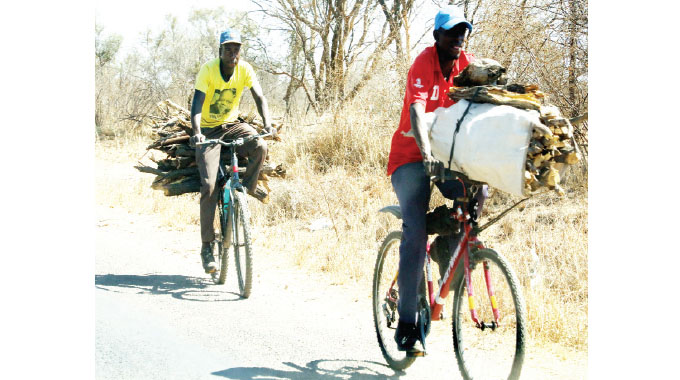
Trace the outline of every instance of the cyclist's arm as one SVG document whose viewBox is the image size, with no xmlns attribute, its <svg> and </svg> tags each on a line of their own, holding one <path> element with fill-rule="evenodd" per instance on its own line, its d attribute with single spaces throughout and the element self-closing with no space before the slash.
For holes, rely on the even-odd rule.
<svg viewBox="0 0 680 380">
<path fill-rule="evenodd" d="M 202 109 L 205 99 L 206 95 L 201 91 L 196 89 L 194 95 L 192 102 L 191 111 L 191 122 L 193 134 L 191 141 L 195 144 L 196 142 L 200 142 L 204 141 L 204 137 L 201 133 L 201 128 L 200 130 L 201 123 Z"/>
<path fill-rule="evenodd" d="M 414 102 L 409 106 L 411 128 L 417 145 L 423 158 L 423 163 L 426 174 L 431 175 L 435 174 L 435 166 L 437 161 L 431 156 L 431 148 L 427 133 L 427 129 L 424 121 L 425 113 L 425 107 L 420 103 Z"/>
<path fill-rule="evenodd" d="M 274 136 L 276 133 L 276 131 L 272 129 L 271 123 L 269 115 L 268 104 L 266 99 L 263 94 L 259 83 L 255 82 L 251 88 L 251 93 L 256 104 L 259 113 L 262 118 L 264 127 L 266 132 L 271 132 Z"/>
</svg>

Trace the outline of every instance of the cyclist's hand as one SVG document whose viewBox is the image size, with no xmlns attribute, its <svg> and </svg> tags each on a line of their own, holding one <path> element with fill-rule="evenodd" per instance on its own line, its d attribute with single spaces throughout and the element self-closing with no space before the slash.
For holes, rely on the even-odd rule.
<svg viewBox="0 0 680 380">
<path fill-rule="evenodd" d="M 424 170 L 427 176 L 435 176 L 439 174 L 439 172 L 440 162 L 430 155 L 426 155 L 423 160 L 423 162 Z"/>
<path fill-rule="evenodd" d="M 276 128 L 273 128 L 271 124 L 269 124 L 265 126 L 265 132 L 270 133 L 271 133 L 273 139 L 279 141 L 280 141 L 280 137 L 278 135 Z"/>
<path fill-rule="evenodd" d="M 190 147 L 194 148 L 196 147 L 196 143 L 201 143 L 205 141 L 205 137 L 204 135 L 199 133 L 200 134 L 196 134 L 190 137 L 189 143 Z"/>
</svg>

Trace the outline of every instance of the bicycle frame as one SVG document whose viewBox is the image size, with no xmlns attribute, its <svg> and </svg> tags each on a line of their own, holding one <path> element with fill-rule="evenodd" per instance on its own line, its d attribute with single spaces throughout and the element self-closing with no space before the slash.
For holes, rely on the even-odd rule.
<svg viewBox="0 0 680 380">
<path fill-rule="evenodd" d="M 224 219 L 223 224 L 227 229 L 226 233 L 227 243 L 231 243 L 233 232 L 233 224 L 229 223 L 232 219 L 233 215 L 233 211 L 230 206 L 233 191 L 242 187 L 242 185 L 239 180 L 238 161 L 235 150 L 232 145 L 230 148 L 231 158 L 231 170 L 227 173 L 221 173 L 227 178 L 222 187 L 222 201 L 220 205 L 222 208 L 222 214 Z M 219 172 L 223 171 L 222 166 L 220 164 Z"/>
<path fill-rule="evenodd" d="M 432 311 L 431 316 L 432 320 L 440 320 L 444 303 L 444 299 L 448 296 L 453 275 L 462 257 L 464 265 L 464 275 L 465 277 L 469 308 L 472 319 L 478 327 L 482 327 L 478 319 L 474 303 L 473 290 L 471 286 L 469 262 L 470 249 L 484 249 L 483 244 L 473 232 L 473 228 L 469 221 L 470 217 L 467 212 L 462 212 L 459 206 L 456 210 L 455 218 L 460 222 L 464 229 L 464 233 L 451 258 L 441 284 L 435 296 L 433 289 L 433 284 L 430 251 L 429 243 L 427 247 L 427 260 L 426 271 L 430 306 Z M 492 305 L 495 322 L 498 323 L 499 319 L 492 283 L 487 266 L 485 266 L 485 276 L 488 294 Z"/>
<path fill-rule="evenodd" d="M 265 134 L 250 136 L 243 138 L 238 138 L 230 142 L 226 142 L 218 139 L 208 140 L 199 144 L 218 144 L 228 148 L 231 155 L 231 170 L 229 174 L 222 172 L 222 165 L 219 166 L 219 170 L 227 178 L 222 188 L 223 190 L 222 199 L 223 205 L 223 215 L 228 215 L 229 207 L 229 203 L 231 199 L 231 192 L 235 190 L 241 190 L 242 188 L 239 177 L 239 171 L 238 160 L 235 148 L 257 138 L 263 138 L 271 135 L 271 133 L 265 133 Z"/>
<path fill-rule="evenodd" d="M 240 183 L 239 172 L 238 159 L 234 148 L 229 146 L 231 155 L 231 165 L 229 166 L 231 169 L 228 174 L 226 173 L 222 173 L 227 179 L 223 187 L 224 191 L 223 195 L 223 199 L 226 207 L 228 205 L 230 198 L 230 191 L 242 188 L 242 184 Z M 222 167 L 220 164 L 220 171 L 222 171 Z"/>
<path fill-rule="evenodd" d="M 238 160 L 235 147 L 245 144 L 247 142 L 257 138 L 263 138 L 272 134 L 266 132 L 265 134 L 250 136 L 243 138 L 238 138 L 230 142 L 226 142 L 218 139 L 208 140 L 198 144 L 218 144 L 228 148 L 231 155 L 231 165 L 229 172 L 224 174 L 222 164 L 219 165 L 219 172 L 227 178 L 221 188 L 222 192 L 221 203 L 223 217 L 226 218 L 224 225 L 228 226 L 232 215 L 232 209 L 230 208 L 230 204 L 232 197 L 232 192 L 236 190 L 242 190 L 242 185 L 239 178 L 239 171 Z M 226 230 L 228 242 L 231 242 L 232 234 L 231 227 Z"/>
<path fill-rule="evenodd" d="M 490 327 L 495 329 L 500 323 L 501 317 L 497 306 L 492 279 L 489 272 L 488 263 L 484 263 L 485 282 L 494 317 L 494 321 L 489 325 L 478 319 L 473 297 L 474 291 L 471 286 L 469 256 L 471 251 L 485 248 L 482 242 L 477 238 L 476 231 L 473 226 L 472 218 L 468 211 L 463 211 L 459 205 L 452 216 L 459 222 L 463 229 L 463 234 L 451 257 L 439 287 L 435 294 L 433 282 L 429 241 L 426 248 L 426 276 L 428 295 L 428 301 L 431 311 L 430 315 L 431 320 L 441 320 L 444 299 L 448 296 L 452 279 L 462 257 L 463 259 L 463 273 L 467 291 L 469 309 L 471 318 L 478 328 Z M 386 299 L 393 299 L 392 290 L 397 281 L 398 271 L 387 292 Z M 393 213 L 400 218 L 400 212 L 385 207 L 384 211 Z"/>
</svg>

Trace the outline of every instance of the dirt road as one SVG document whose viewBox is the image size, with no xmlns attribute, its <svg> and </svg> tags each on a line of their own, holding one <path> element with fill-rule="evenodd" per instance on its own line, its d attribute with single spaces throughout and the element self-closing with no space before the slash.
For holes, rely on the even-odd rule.
<svg viewBox="0 0 680 380">
<path fill-rule="evenodd" d="M 386 366 L 377 344 L 372 324 L 370 284 L 332 285 L 322 275 L 304 273 L 273 252 L 256 251 L 254 284 L 251 299 L 243 300 L 236 295 L 236 281 L 232 266 L 225 285 L 217 287 L 202 271 L 197 250 L 198 230 L 174 231 L 160 227 L 154 217 L 133 214 L 124 209 L 98 205 L 97 214 L 95 291 L 96 297 L 96 379 L 241 379 L 264 378 L 299 379 L 388 379 L 460 378 L 452 349 L 449 322 L 438 322 L 428 340 L 428 357 L 419 360 L 404 373 L 396 373 Z M 557 347 L 551 349 L 530 347 L 521 378 L 530 379 L 582 379 L 586 377 L 586 354 L 565 351 Z"/>
</svg>

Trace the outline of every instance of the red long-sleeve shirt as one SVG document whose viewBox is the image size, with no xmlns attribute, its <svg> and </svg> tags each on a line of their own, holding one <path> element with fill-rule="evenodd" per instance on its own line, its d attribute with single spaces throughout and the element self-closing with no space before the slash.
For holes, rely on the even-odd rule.
<svg viewBox="0 0 680 380">
<path fill-rule="evenodd" d="M 399 166 L 409 163 L 422 161 L 422 156 L 414 138 L 403 135 L 411 130 L 410 113 L 410 104 L 419 103 L 425 107 L 425 112 L 432 112 L 439 107 L 448 107 L 455 103 L 447 95 L 448 90 L 453 84 L 453 78 L 469 64 L 474 58 L 473 54 L 461 51 L 459 58 L 455 60 L 448 82 L 443 76 L 439 62 L 436 48 L 434 45 L 425 49 L 414 61 L 408 73 L 405 95 L 399 126 L 393 136 L 388 161 L 387 174 L 391 175 Z"/>
</svg>

